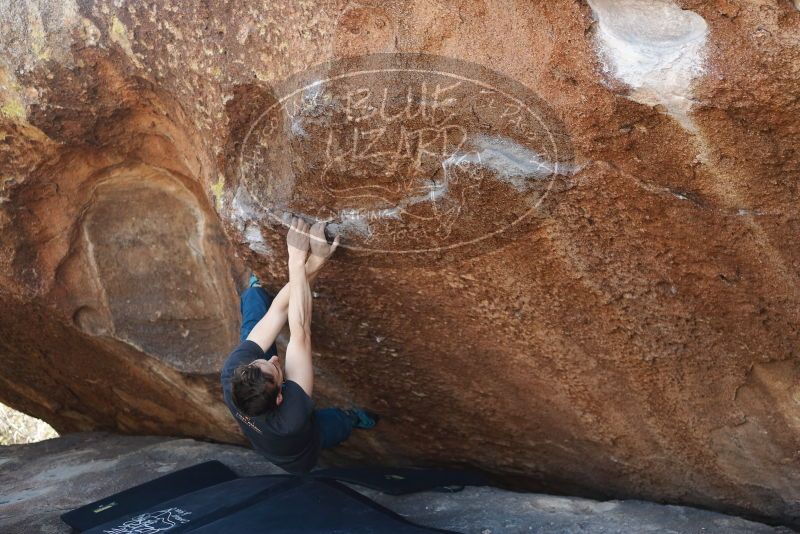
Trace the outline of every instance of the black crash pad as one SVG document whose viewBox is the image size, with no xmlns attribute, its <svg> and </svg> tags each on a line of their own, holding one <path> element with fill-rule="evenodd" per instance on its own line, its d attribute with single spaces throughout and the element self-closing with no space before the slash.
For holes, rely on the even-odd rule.
<svg viewBox="0 0 800 534">
<path fill-rule="evenodd" d="M 60 517 L 78 532 L 89 534 L 133 534 L 170 533 L 267 532 L 274 533 L 380 532 L 415 533 L 449 532 L 416 525 L 340 483 L 336 479 L 369 487 L 389 493 L 399 494 L 443 487 L 483 484 L 482 478 L 476 474 L 442 470 L 374 468 L 341 468 L 316 471 L 307 476 L 271 475 L 239 478 L 220 462 L 212 461 L 181 470 L 119 493 L 64 514 Z"/>
<path fill-rule="evenodd" d="M 430 490 L 449 492 L 459 491 L 465 486 L 483 486 L 489 484 L 485 476 L 477 472 L 439 469 L 397 468 L 362 466 L 364 467 L 350 467 L 322 469 L 311 472 L 312 477 L 330 479 L 350 483 L 377 490 L 390 495 L 401 495 Z"/>
<path fill-rule="evenodd" d="M 61 519 L 75 530 L 82 532 L 105 522 L 143 510 L 157 504 L 194 491 L 238 478 L 237 474 L 219 461 L 209 461 L 171 473 L 84 506 L 61 515 Z"/>
</svg>

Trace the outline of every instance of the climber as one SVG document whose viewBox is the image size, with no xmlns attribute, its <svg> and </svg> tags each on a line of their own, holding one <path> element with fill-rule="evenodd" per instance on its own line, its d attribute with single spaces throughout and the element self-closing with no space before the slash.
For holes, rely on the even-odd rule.
<svg viewBox="0 0 800 534">
<path fill-rule="evenodd" d="M 315 410 L 313 400 L 313 374 L 311 341 L 312 296 L 310 286 L 323 266 L 339 245 L 339 236 L 330 245 L 325 235 L 325 223 L 318 223 L 311 227 L 300 218 L 293 218 L 287 236 L 289 282 L 272 299 L 252 275 L 250 286 L 241 296 L 242 322 L 240 344 L 227 359 L 221 372 L 224 400 L 242 430 L 254 447 L 273 463 L 291 473 L 301 474 L 309 471 L 315 466 L 320 450 L 334 447 L 347 439 L 353 428 L 373 428 L 377 421 L 377 415 L 359 408 L 345 410 L 334 408 Z M 290 334 L 284 364 L 280 363 L 274 341 L 288 319 Z"/>
</svg>

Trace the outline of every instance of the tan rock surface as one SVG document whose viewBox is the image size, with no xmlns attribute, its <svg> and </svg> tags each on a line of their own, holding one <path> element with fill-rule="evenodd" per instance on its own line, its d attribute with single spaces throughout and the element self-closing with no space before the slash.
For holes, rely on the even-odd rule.
<svg viewBox="0 0 800 534">
<path fill-rule="evenodd" d="M 280 221 L 287 210 L 333 220 L 349 245 L 318 283 L 314 322 L 320 401 L 372 405 L 386 416 L 380 430 L 352 442 L 335 460 L 363 458 L 394 463 L 466 463 L 550 490 L 655 499 L 797 522 L 800 516 L 798 318 L 798 229 L 800 13 L 790 1 L 683 1 L 428 2 L 387 3 L 236 2 L 222 7 L 30 1 L 3 7 L 2 132 L 0 136 L 0 344 L 4 360 L 2 400 L 50 422 L 60 431 L 94 428 L 239 439 L 218 398 L 215 371 L 237 336 L 232 257 L 216 216 L 239 254 L 275 289 L 284 276 Z"/>
</svg>

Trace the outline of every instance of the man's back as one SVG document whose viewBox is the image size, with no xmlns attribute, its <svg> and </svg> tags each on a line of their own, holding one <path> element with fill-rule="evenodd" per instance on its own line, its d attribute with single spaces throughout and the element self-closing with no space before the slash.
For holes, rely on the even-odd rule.
<svg viewBox="0 0 800 534">
<path fill-rule="evenodd" d="M 307 473 L 316 463 L 320 448 L 320 433 L 313 416 L 314 402 L 297 383 L 288 379 L 282 386 L 283 401 L 273 410 L 262 416 L 248 416 L 240 412 L 233 402 L 231 380 L 234 370 L 239 366 L 264 357 L 264 351 L 254 341 L 244 340 L 230 355 L 223 366 L 221 377 L 225 403 L 256 450 L 260 451 L 270 461 L 292 473 Z"/>
</svg>

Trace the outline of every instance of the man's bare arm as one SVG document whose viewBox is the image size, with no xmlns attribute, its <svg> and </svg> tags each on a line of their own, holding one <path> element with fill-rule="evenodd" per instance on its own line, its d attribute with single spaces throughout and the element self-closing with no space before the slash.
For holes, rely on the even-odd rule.
<svg viewBox="0 0 800 534">
<path fill-rule="evenodd" d="M 278 293 L 273 300 L 267 313 L 254 327 L 246 339 L 256 342 L 263 351 L 267 350 L 274 342 L 288 319 L 288 310 L 290 289 L 288 282 Z M 324 232 L 325 223 L 317 223 L 311 229 L 310 244 L 312 253 L 305 264 L 305 270 L 309 285 L 313 286 L 318 274 L 328 259 L 338 247 L 339 241 L 338 235 L 332 245 L 328 245 Z"/>
<path fill-rule="evenodd" d="M 247 338 L 249 340 L 257 343 L 264 352 L 273 344 L 283 327 L 286 323 L 288 318 L 289 295 L 290 293 L 289 285 L 287 282 L 274 298 L 266 314 L 253 328 Z M 314 257 L 310 258 L 305 267 L 307 278 L 310 285 L 312 285 L 318 274 L 322 264 L 311 263 Z"/>
<path fill-rule="evenodd" d="M 313 390 L 313 370 L 311 348 L 311 329 L 312 297 L 305 269 L 306 256 L 309 245 L 309 233 L 310 227 L 302 219 L 294 218 L 287 236 L 287 243 L 289 254 L 289 290 L 290 288 L 288 315 L 290 338 L 287 348 L 285 366 L 286 378 L 295 382 L 311 397 Z"/>
</svg>

